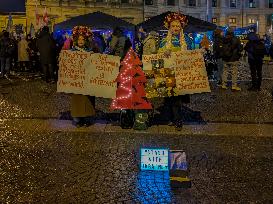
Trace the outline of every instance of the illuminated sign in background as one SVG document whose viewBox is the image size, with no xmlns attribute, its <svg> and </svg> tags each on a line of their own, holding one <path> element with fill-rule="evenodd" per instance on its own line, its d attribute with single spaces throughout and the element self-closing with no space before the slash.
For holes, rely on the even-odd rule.
<svg viewBox="0 0 273 204">
<path fill-rule="evenodd" d="M 168 171 L 169 169 L 168 167 L 169 151 L 168 149 L 155 149 L 145 148 L 141 148 L 141 170 L 153 170 L 164 171 Z"/>
</svg>

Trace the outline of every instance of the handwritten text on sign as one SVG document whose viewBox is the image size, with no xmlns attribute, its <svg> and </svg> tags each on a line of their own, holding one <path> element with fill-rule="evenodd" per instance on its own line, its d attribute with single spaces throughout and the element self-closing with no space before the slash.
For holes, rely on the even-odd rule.
<svg viewBox="0 0 273 204">
<path fill-rule="evenodd" d="M 173 64 L 172 59 L 168 58 L 167 59 L 164 53 L 157 53 L 159 54 L 144 55 L 142 56 L 143 70 L 146 71 L 152 70 L 153 68 L 152 63 L 153 65 L 153 61 L 157 61 L 163 59 L 164 59 L 164 67 L 167 68 L 171 68 Z"/>
<path fill-rule="evenodd" d="M 141 148 L 141 170 L 155 170 L 164 171 L 168 171 L 168 149 L 157 149 Z"/>
<path fill-rule="evenodd" d="M 60 55 L 59 64 L 59 78 L 57 86 L 57 91 L 60 92 L 80 94 L 108 98 L 115 98 L 116 85 L 115 80 L 119 72 L 120 58 L 116 56 L 106 55 L 102 54 L 86 52 L 72 51 L 62 51 Z"/>
<path fill-rule="evenodd" d="M 176 91 L 177 95 L 191 94 L 195 93 L 210 92 L 210 88 L 206 71 L 205 66 L 203 55 L 201 50 L 190 50 L 186 51 L 176 52 L 172 54 L 172 58 L 174 62 L 175 73 L 176 83 Z"/>
<path fill-rule="evenodd" d="M 202 50 L 187 50 L 176 52 L 172 52 L 168 58 L 162 53 L 155 54 L 151 55 L 143 55 L 142 61 L 143 63 L 143 69 L 146 71 L 152 71 L 153 75 L 149 78 L 154 78 L 154 81 L 162 84 L 167 86 L 168 82 L 175 82 L 174 89 L 174 95 L 181 95 L 199 93 L 206 92 L 210 92 L 210 89 L 207 75 L 203 55 Z M 150 88 L 146 91 L 150 97 L 166 97 L 162 92 L 164 87 L 160 87 L 160 89 L 154 90 Z M 174 69 L 175 75 L 175 79 L 172 79 L 172 77 L 166 77 L 161 70 L 165 70 L 167 69 Z M 154 91 L 159 93 L 154 95 Z M 151 87 L 155 87 L 154 83 Z M 169 89 L 169 87 L 165 87 L 165 89 Z"/>
</svg>

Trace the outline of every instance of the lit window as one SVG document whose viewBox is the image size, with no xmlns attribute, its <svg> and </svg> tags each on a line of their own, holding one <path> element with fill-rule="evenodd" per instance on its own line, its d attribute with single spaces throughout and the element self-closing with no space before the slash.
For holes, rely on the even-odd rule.
<svg viewBox="0 0 273 204">
<path fill-rule="evenodd" d="M 217 23 L 217 18 L 212 18 L 212 21 L 214 24 Z"/>
<path fill-rule="evenodd" d="M 249 24 L 255 24 L 256 22 L 256 20 L 252 18 L 249 18 L 248 21 Z"/>
<path fill-rule="evenodd" d="M 235 24 L 236 22 L 236 18 L 229 18 L 229 23 L 231 24 Z"/>
<path fill-rule="evenodd" d="M 189 6 L 196 6 L 196 0 L 189 0 Z"/>
<path fill-rule="evenodd" d="M 230 8 L 236 8 L 236 0 L 230 0 Z"/>
<path fill-rule="evenodd" d="M 249 8 L 256 8 L 256 1 L 254 0 L 249 0 Z"/>
</svg>

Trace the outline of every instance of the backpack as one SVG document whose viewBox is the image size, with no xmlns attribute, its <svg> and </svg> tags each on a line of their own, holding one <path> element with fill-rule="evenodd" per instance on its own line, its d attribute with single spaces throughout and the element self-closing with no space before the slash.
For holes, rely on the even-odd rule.
<svg viewBox="0 0 273 204">
<path fill-rule="evenodd" d="M 265 45 L 260 41 L 256 42 L 253 44 L 253 52 L 254 56 L 257 55 L 259 57 L 263 58 L 265 54 Z"/>
<path fill-rule="evenodd" d="M 148 125 L 149 121 L 148 122 L 149 117 L 148 113 L 136 113 L 135 118 L 135 120 L 133 128 L 135 130 L 146 130 L 148 129 Z"/>
<path fill-rule="evenodd" d="M 133 127 L 134 123 L 135 115 L 133 110 L 121 110 L 120 115 L 120 125 L 122 129 L 131 129 Z"/>
</svg>

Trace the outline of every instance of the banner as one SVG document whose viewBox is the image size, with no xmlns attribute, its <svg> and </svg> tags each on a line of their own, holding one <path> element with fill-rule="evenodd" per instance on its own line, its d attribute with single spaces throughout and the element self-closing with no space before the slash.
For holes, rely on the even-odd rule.
<svg viewBox="0 0 273 204">
<path fill-rule="evenodd" d="M 95 53 L 63 50 L 60 55 L 59 62 L 59 67 L 57 88 L 57 92 L 61 92 L 79 94 L 87 95 L 106 98 L 115 98 L 116 94 L 116 88 L 117 88 L 115 80 L 119 72 L 120 58 L 116 56 Z"/>
<path fill-rule="evenodd" d="M 147 76 L 148 82 L 146 85 L 146 93 L 148 98 L 159 97 L 166 97 L 189 94 L 199 93 L 206 92 L 210 92 L 210 88 L 204 62 L 203 51 L 199 49 L 197 50 L 188 50 L 177 52 L 173 52 L 169 58 L 168 58 L 162 53 L 151 55 L 144 55 L 142 60 L 144 65 L 143 68 Z"/>
</svg>

